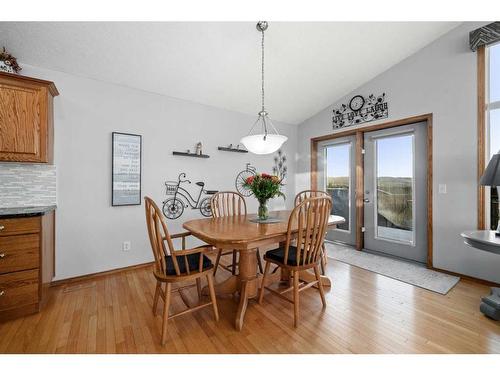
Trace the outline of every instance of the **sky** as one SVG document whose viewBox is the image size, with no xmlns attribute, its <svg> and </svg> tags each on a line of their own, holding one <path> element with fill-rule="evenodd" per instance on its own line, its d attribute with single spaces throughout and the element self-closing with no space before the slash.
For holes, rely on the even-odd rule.
<svg viewBox="0 0 500 375">
<path fill-rule="evenodd" d="M 349 176 L 349 158 L 350 144 L 340 144 L 332 147 L 327 147 L 327 177 L 336 177 Z"/>
<path fill-rule="evenodd" d="M 413 177 L 412 164 L 412 135 L 405 135 L 403 136 L 397 136 L 378 139 L 377 143 L 378 163 L 377 168 L 379 177 Z M 327 148 L 327 167 L 328 177 L 335 177 L 348 176 L 349 156 L 350 144 L 341 144 Z"/>
<path fill-rule="evenodd" d="M 500 101 L 500 44 L 497 44 L 489 48 L 490 61 L 489 72 L 489 84 L 490 92 L 489 94 L 490 102 Z M 490 156 L 500 151 L 500 109 L 497 109 L 490 112 Z"/>
<path fill-rule="evenodd" d="M 496 101 L 500 101 L 500 44 L 497 44 L 489 48 L 490 61 L 489 72 L 490 78 L 489 82 L 490 92 L 490 102 Z"/>
<path fill-rule="evenodd" d="M 377 141 L 377 177 L 413 177 L 413 135 L 402 135 L 379 139 Z"/>
</svg>

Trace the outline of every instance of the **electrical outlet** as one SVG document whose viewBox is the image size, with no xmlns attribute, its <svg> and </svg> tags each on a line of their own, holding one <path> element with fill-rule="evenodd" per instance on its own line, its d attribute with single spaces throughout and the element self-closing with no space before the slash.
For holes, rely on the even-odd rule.
<svg viewBox="0 0 500 375">
<path fill-rule="evenodd" d="M 439 193 L 442 194 L 446 194 L 447 192 L 447 185 L 445 184 L 439 184 Z"/>
<path fill-rule="evenodd" d="M 130 251 L 131 249 L 131 242 L 129 241 L 124 241 L 122 244 L 122 251 Z"/>
</svg>

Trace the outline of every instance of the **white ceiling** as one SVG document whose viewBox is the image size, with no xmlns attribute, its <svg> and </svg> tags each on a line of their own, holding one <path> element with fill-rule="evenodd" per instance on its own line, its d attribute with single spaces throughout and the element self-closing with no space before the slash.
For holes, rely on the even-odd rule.
<svg viewBox="0 0 500 375">
<path fill-rule="evenodd" d="M 99 23 L 22 23 L 0 22 L 0 46 L 4 45 L 20 62 L 140 89 L 244 113 L 257 114 L 260 104 L 260 34 L 256 31 L 254 23 L 243 22 L 221 23 L 196 22 L 136 23 L 111 22 Z M 272 119 L 296 125 L 323 109 L 354 89 L 420 49 L 456 26 L 454 22 L 376 22 L 335 22 L 327 23 L 271 22 L 266 35 L 266 105 Z"/>
</svg>

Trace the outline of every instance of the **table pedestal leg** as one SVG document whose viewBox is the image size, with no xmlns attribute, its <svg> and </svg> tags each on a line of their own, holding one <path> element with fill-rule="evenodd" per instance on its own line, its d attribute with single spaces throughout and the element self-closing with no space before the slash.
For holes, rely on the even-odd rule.
<svg viewBox="0 0 500 375">
<path fill-rule="evenodd" d="M 249 282 L 244 280 L 241 284 L 240 293 L 240 298 L 237 311 L 236 313 L 235 322 L 235 328 L 239 331 L 241 331 L 243 326 L 244 321 L 244 317 L 246 313 L 246 308 L 247 310 L 249 295 L 248 297 L 249 286 Z"/>
<path fill-rule="evenodd" d="M 240 286 L 240 299 L 236 315 L 235 326 L 237 330 L 242 330 L 244 319 L 249 298 L 253 298 L 257 295 L 258 285 L 256 249 L 251 249 L 253 250 L 240 251 L 238 270 L 239 271 L 238 275 Z"/>
<path fill-rule="evenodd" d="M 239 281 L 237 276 L 234 275 L 232 276 L 222 282 L 215 284 L 214 288 L 217 296 L 228 296 L 233 294 L 239 290 L 238 285 Z M 202 290 L 202 294 L 205 295 L 209 295 L 209 291 L 207 286 L 205 286 Z"/>
<path fill-rule="evenodd" d="M 245 315 L 249 299 L 257 297 L 262 280 L 262 275 L 257 273 L 257 259 L 256 255 L 257 249 L 245 250 L 240 251 L 238 269 L 238 274 L 231 276 L 222 282 L 215 285 L 215 291 L 218 296 L 232 295 L 239 290 L 239 301 L 235 319 L 235 327 L 238 331 L 242 329 Z M 279 271 L 268 275 L 266 283 L 268 285 L 279 281 L 282 276 Z M 203 296 L 209 294 L 208 287 L 204 287 L 202 291 Z"/>
</svg>

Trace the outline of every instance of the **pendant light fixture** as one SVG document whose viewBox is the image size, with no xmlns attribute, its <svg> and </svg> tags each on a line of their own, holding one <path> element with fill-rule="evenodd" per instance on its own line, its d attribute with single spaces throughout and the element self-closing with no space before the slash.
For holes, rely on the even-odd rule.
<svg viewBox="0 0 500 375">
<path fill-rule="evenodd" d="M 270 154 L 276 152 L 283 144 L 287 139 L 287 137 L 279 134 L 269 117 L 264 104 L 264 33 L 268 27 L 268 23 L 265 21 L 259 21 L 256 26 L 257 30 L 262 33 L 261 46 L 261 81 L 262 87 L 261 91 L 262 95 L 262 106 L 257 119 L 247 136 L 246 136 L 241 139 L 241 143 L 251 152 L 255 154 Z M 256 134 L 251 133 L 257 125 L 259 125 L 261 132 Z M 270 129 L 273 132 L 269 132 Z"/>
</svg>

